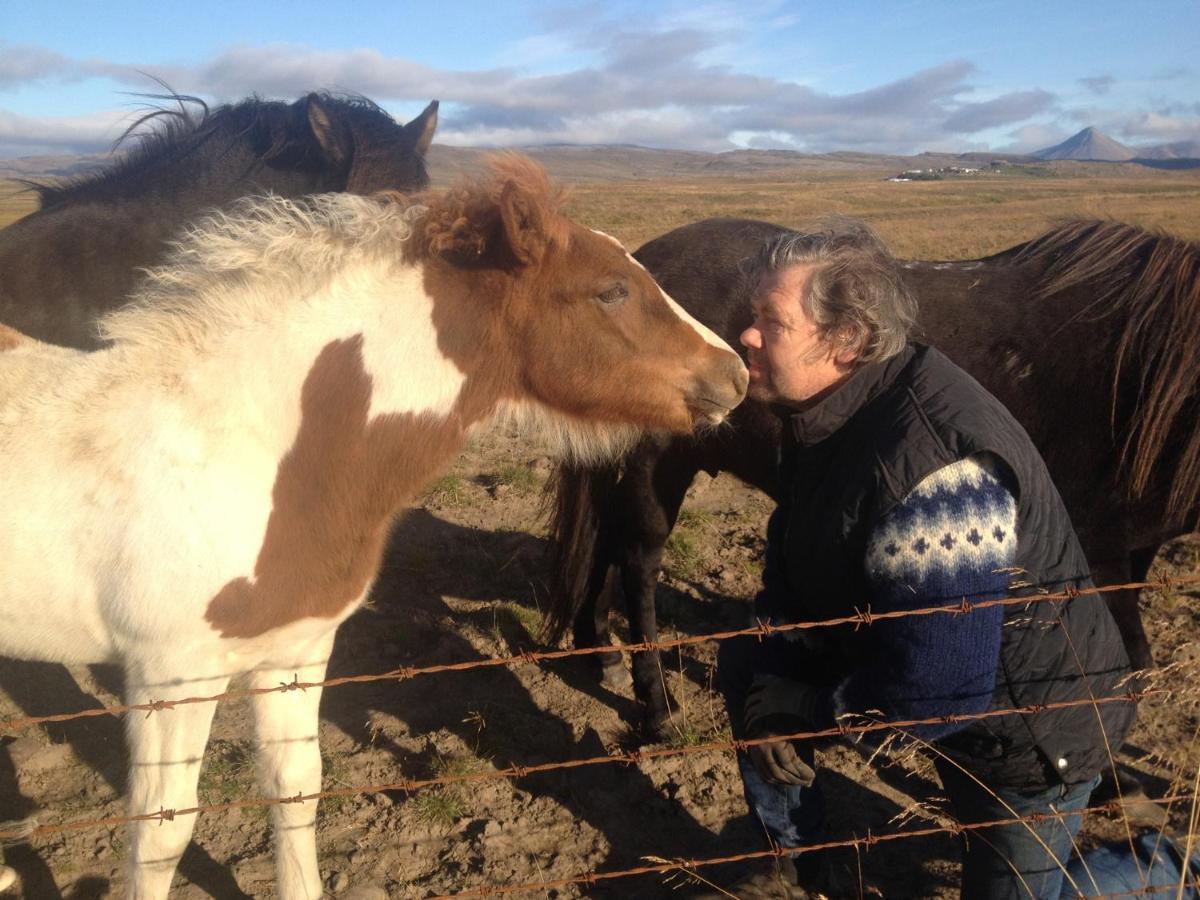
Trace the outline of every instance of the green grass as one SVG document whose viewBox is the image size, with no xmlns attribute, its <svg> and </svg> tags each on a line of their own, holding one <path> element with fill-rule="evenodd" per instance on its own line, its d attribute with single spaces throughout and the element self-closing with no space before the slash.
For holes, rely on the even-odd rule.
<svg viewBox="0 0 1200 900">
<path fill-rule="evenodd" d="M 677 525 L 695 530 L 711 528 L 715 526 L 716 516 L 708 510 L 685 508 L 680 511 L 677 521 Z"/>
<path fill-rule="evenodd" d="M 427 788 L 421 791 L 412 799 L 413 809 L 419 820 L 433 827 L 449 828 L 458 820 L 471 813 L 471 808 L 468 802 L 469 785 L 458 783 Z M 486 762 L 473 754 L 436 755 L 429 767 L 430 775 L 435 778 L 458 777 L 481 771 Z"/>
<path fill-rule="evenodd" d="M 425 496 L 428 501 L 447 506 L 456 506 L 461 505 L 467 500 L 468 488 L 466 480 L 457 474 L 447 474 L 437 479 L 426 492 Z"/>
<path fill-rule="evenodd" d="M 535 641 L 542 630 L 544 619 L 540 610 L 524 606 L 512 601 L 503 601 L 493 606 L 493 620 L 492 636 L 499 642 L 506 639 L 511 643 L 513 637 L 519 638 L 520 642 Z"/>
<path fill-rule="evenodd" d="M 440 828 L 449 828 L 458 820 L 467 815 L 468 809 L 466 802 L 459 791 L 445 787 L 425 789 L 412 799 L 413 809 L 418 819 L 428 825 Z"/>
<path fill-rule="evenodd" d="M 528 465 L 507 465 L 494 474 L 494 481 L 496 485 L 505 485 L 509 487 L 517 494 L 526 495 L 536 492 L 540 487 L 540 482 L 535 472 Z"/>
<path fill-rule="evenodd" d="M 217 740 L 210 744 L 202 764 L 198 785 L 199 800 L 203 805 L 229 803 L 258 796 L 253 746 L 249 740 Z M 268 816 L 268 808 L 261 806 L 243 807 L 242 814 L 251 819 L 265 821 Z"/>
<path fill-rule="evenodd" d="M 703 572 L 705 561 L 699 541 L 693 532 L 685 526 L 677 525 L 668 538 L 664 547 L 664 569 L 670 576 L 686 580 L 693 580 Z"/>
</svg>

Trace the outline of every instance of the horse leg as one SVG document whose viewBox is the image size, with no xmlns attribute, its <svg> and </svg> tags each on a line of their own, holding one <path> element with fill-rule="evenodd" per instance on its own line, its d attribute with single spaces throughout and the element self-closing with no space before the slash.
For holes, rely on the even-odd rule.
<svg viewBox="0 0 1200 900">
<path fill-rule="evenodd" d="M 216 705 L 213 701 L 157 710 L 150 713 L 133 712 L 127 715 L 127 737 L 130 751 L 129 814 L 136 816 L 197 806 L 198 779 Z M 167 897 L 176 866 L 192 836 L 195 814 L 134 822 L 129 825 L 130 855 L 129 896 L 138 900 L 160 900 Z M 139 660 L 126 663 L 126 693 L 129 704 L 177 700 L 191 696 L 223 693 L 230 676 L 209 671 L 196 672 L 196 662 L 191 659 L 186 677 L 181 675 L 180 663 Z"/>
<path fill-rule="evenodd" d="M 318 741 L 319 723 L 318 711 L 322 690 L 319 686 L 301 690 L 266 693 L 253 697 L 259 784 L 266 798 L 285 798 L 318 793 L 321 789 L 321 760 Z M 271 812 L 277 879 L 277 896 L 284 900 L 318 900 L 323 892 L 317 861 L 315 830 L 318 801 L 272 805 Z M 294 665 L 255 668 L 250 677 L 252 688 L 276 688 L 282 683 L 323 681 L 336 632 L 332 631 L 295 649 Z"/>
<path fill-rule="evenodd" d="M 1149 800 L 1138 774 L 1123 765 L 1116 765 L 1113 770 L 1102 773 L 1104 777 L 1095 794 L 1098 801 L 1121 796 L 1125 819 L 1133 828 L 1162 828 L 1168 820 L 1168 809 Z M 1153 662 L 1148 641 L 1141 620 L 1138 603 L 1140 591 L 1135 589 L 1105 593 L 1105 600 L 1121 635 L 1134 671 L 1152 668 Z M 1143 581 L 1154 558 L 1155 550 L 1132 552 L 1123 559 L 1094 565 L 1092 571 L 1093 582 L 1099 586 L 1121 583 Z"/>
<path fill-rule="evenodd" d="M 633 643 L 658 639 L 655 599 L 665 543 L 676 522 L 686 492 L 698 470 L 698 465 L 684 453 L 669 453 L 638 461 L 641 465 L 629 467 L 622 481 L 621 507 L 628 516 L 620 533 L 624 542 L 617 553 Z M 651 650 L 633 654 L 632 665 L 635 696 L 645 705 L 644 728 L 653 739 L 660 740 L 668 736 L 673 703 L 665 684 L 659 651 Z"/>
<path fill-rule="evenodd" d="M 1155 666 L 1150 645 L 1144 627 L 1138 603 L 1140 591 L 1128 591 L 1133 597 L 1127 616 L 1128 622 L 1123 626 L 1119 617 L 1117 621 L 1134 669 L 1148 669 Z M 1154 546 L 1130 550 L 1130 575 L 1133 582 L 1146 582 L 1159 548 Z"/>
<path fill-rule="evenodd" d="M 1117 626 L 1134 670 L 1151 669 L 1154 664 L 1148 640 L 1141 619 L 1139 604 L 1140 590 L 1133 589 L 1109 592 L 1104 595 L 1109 609 Z M 1132 551 L 1123 559 L 1092 565 L 1092 575 L 1094 583 L 1099 586 L 1122 583 L 1144 581 L 1157 549 Z"/>
<path fill-rule="evenodd" d="M 573 622 L 573 639 L 575 648 L 607 646 L 612 644 L 609 618 L 615 581 L 615 573 L 606 556 L 597 565 L 598 571 L 589 589 L 579 613 Z M 623 654 L 618 652 L 596 654 L 601 671 L 601 682 L 610 689 L 622 689 L 629 685 L 631 680 L 623 661 Z"/>
</svg>

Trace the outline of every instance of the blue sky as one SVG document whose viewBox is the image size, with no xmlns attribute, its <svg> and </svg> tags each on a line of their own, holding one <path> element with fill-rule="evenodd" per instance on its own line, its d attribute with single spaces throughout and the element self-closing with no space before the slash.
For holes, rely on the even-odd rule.
<svg viewBox="0 0 1200 900">
<path fill-rule="evenodd" d="M 70 0 L 41 4 L 0 0 L 0 157 L 106 150 L 143 102 L 130 93 L 156 91 L 151 74 L 180 91 L 222 103 L 252 94 L 290 100 L 317 88 L 362 93 L 405 120 L 434 98 L 442 101 L 438 142 L 498 146 L 559 142 L 612 143 L 709 150 L 749 147 L 911 153 L 926 150 L 1037 150 L 1092 124 L 1130 146 L 1200 139 L 1200 0 L 1026 2 L 1021 0 L 781 2 L 777 0 L 536 3 L 514 0 L 402 3 L 293 0 L 287 4 L 123 2 L 116 4 Z"/>
</svg>

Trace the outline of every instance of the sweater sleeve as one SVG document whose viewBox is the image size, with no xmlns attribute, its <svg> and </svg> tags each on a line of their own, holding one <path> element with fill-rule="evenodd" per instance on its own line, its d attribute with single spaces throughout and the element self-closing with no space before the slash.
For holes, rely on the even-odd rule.
<svg viewBox="0 0 1200 900">
<path fill-rule="evenodd" d="M 956 462 L 928 476 L 876 526 L 869 538 L 865 564 L 874 612 L 958 605 L 964 599 L 974 602 L 1006 596 L 1016 552 L 1016 503 L 989 456 L 979 455 Z M 876 621 L 866 631 L 869 664 L 855 671 L 834 690 L 830 702 L 833 715 L 879 711 L 885 719 L 904 720 L 983 712 L 990 707 L 996 680 L 1004 614 L 1003 607 L 995 606 L 962 615 L 935 614 Z M 913 727 L 909 731 L 923 740 L 934 740 L 960 729 L 966 724 L 942 724 Z"/>
</svg>

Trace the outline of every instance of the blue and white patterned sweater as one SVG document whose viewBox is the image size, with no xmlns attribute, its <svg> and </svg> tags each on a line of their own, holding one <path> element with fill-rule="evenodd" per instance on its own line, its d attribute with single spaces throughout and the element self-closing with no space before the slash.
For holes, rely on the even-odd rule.
<svg viewBox="0 0 1200 900">
<path fill-rule="evenodd" d="M 956 604 L 1006 596 L 1016 551 L 1016 503 L 988 457 L 980 455 L 962 460 L 928 475 L 874 530 L 869 539 L 865 564 L 874 612 Z M 885 719 L 904 720 L 983 712 L 990 707 L 996 680 L 1004 611 L 997 605 L 968 615 L 927 615 L 877 621 L 866 630 L 870 662 L 844 680 L 821 706 L 835 717 L 847 713 L 882 712 Z M 909 730 L 922 739 L 933 740 L 959 730 L 963 725 L 929 725 Z"/>
</svg>

